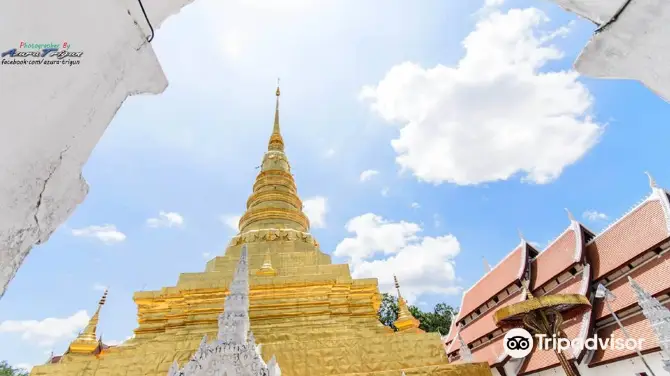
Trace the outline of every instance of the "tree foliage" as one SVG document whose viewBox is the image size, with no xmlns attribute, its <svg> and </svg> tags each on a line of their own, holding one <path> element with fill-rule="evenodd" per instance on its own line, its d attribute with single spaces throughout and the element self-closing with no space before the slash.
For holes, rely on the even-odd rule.
<svg viewBox="0 0 670 376">
<path fill-rule="evenodd" d="M 2 361 L 1 363 L 0 361 L 0 376 L 28 376 L 29 374 L 26 370 L 18 368 L 15 368 L 9 365 L 6 361 Z"/>
<path fill-rule="evenodd" d="M 452 317 L 456 315 L 456 310 L 445 303 L 437 303 L 432 312 L 425 312 L 415 306 L 408 306 L 410 313 L 421 323 L 419 328 L 427 332 L 439 332 L 446 335 L 450 329 Z M 396 297 L 385 292 L 382 296 L 382 300 L 378 315 L 379 321 L 384 325 L 390 327 L 394 330 L 397 330 L 392 323 L 397 320 L 399 308 L 398 307 L 398 301 Z"/>
</svg>

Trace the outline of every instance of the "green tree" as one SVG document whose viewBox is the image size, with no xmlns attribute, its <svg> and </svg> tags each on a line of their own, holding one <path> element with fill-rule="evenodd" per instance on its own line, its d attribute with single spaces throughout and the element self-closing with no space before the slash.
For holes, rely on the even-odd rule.
<svg viewBox="0 0 670 376">
<path fill-rule="evenodd" d="M 425 312 L 415 306 L 408 306 L 410 313 L 421 323 L 419 328 L 427 332 L 439 332 L 443 334 L 447 334 L 450 328 L 452 318 L 456 312 L 454 308 L 444 303 L 437 303 L 432 312 Z M 386 326 L 390 327 L 395 330 L 397 330 L 392 323 L 397 320 L 399 308 L 398 307 L 398 301 L 396 297 L 385 292 L 382 296 L 382 300 L 378 315 L 379 321 Z"/>
<path fill-rule="evenodd" d="M 390 327 L 394 330 L 398 330 L 393 326 L 393 322 L 397 320 L 398 315 L 399 311 L 398 305 L 397 298 L 387 293 L 382 293 L 382 300 L 378 314 L 378 318 L 381 323 L 386 326 Z"/>
<path fill-rule="evenodd" d="M 6 361 L 2 361 L 1 363 L 0 361 L 0 376 L 28 376 L 29 374 L 28 372 L 24 370 L 19 368 L 15 368 L 9 365 Z"/>
</svg>

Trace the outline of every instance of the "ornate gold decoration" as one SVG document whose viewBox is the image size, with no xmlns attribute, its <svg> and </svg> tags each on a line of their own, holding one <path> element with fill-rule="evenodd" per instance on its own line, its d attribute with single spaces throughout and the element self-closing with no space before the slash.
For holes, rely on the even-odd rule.
<svg viewBox="0 0 670 376">
<path fill-rule="evenodd" d="M 91 354 L 99 347 L 100 343 L 96 333 L 99 320 L 99 316 L 101 308 L 105 304 L 108 290 L 105 290 L 103 295 L 100 300 L 97 308 L 94 314 L 90 319 L 88 323 L 81 333 L 70 343 L 67 353 L 74 354 Z"/>
<path fill-rule="evenodd" d="M 525 280 L 524 287 L 528 296 L 527 300 L 501 308 L 494 313 L 494 319 L 497 325 L 525 326 L 534 334 L 541 334 L 551 338 L 561 338 L 564 334 L 561 327 L 566 317 L 578 314 L 591 307 L 589 300 L 585 296 L 578 294 L 562 294 L 534 297 L 530 291 L 528 282 Z M 567 376 L 578 376 L 574 363 L 568 360 L 566 356 L 554 346 L 555 353 L 564 371 Z"/>
<path fill-rule="evenodd" d="M 522 322 L 524 314 L 532 312 L 539 309 L 553 308 L 564 314 L 571 313 L 570 316 L 578 313 L 573 313 L 568 311 L 574 311 L 575 307 L 580 309 L 577 311 L 582 311 L 590 306 L 590 302 L 585 296 L 578 294 L 560 294 L 558 295 L 550 295 L 530 298 L 527 300 L 501 308 L 494 313 L 494 320 L 498 325 L 505 324 L 510 324 L 517 325 Z"/>
<path fill-rule="evenodd" d="M 263 220 L 275 219 L 276 220 L 285 220 L 293 222 L 299 225 L 302 229 L 309 230 L 309 221 L 305 214 L 300 211 L 295 211 L 288 209 L 273 207 L 268 207 L 266 208 L 254 208 L 247 211 L 241 218 L 239 224 L 241 231 L 243 231 L 250 225 L 256 222 Z"/>
<path fill-rule="evenodd" d="M 397 320 L 392 324 L 397 328 L 399 332 L 406 332 L 410 331 L 423 333 L 423 331 L 419 329 L 420 323 L 410 312 L 406 303 L 400 292 L 400 288 L 398 280 L 394 274 L 394 281 L 398 296 L 398 305 L 399 311 Z"/>
<path fill-rule="evenodd" d="M 225 298 L 230 296 L 236 268 L 244 252 L 242 245 L 247 244 L 247 257 L 261 273 L 248 275 L 250 324 L 257 343 L 262 344 L 262 354 L 275 355 L 285 374 L 293 376 L 311 376 L 317 374 L 370 376 L 399 375 L 404 371 L 411 376 L 428 375 L 491 376 L 488 363 L 449 365 L 439 335 L 435 333 L 421 333 L 404 300 L 400 295 L 401 313 L 396 325 L 403 331 L 401 335 L 394 335 L 378 321 L 377 314 L 381 299 L 376 279 L 353 279 L 347 264 L 333 264 L 329 256 L 319 250 L 317 241 L 307 232 L 309 223 L 301 211 L 293 177 L 287 170 L 276 105 L 275 122 L 261 170 L 248 203 L 248 210 L 240 221 L 240 233 L 233 237 L 224 254 L 209 261 L 203 273 L 182 273 L 176 285 L 153 291 L 138 291 L 132 296 L 137 306 L 137 326 L 134 338 L 119 346 L 100 352 L 75 355 L 61 363 L 35 366 L 30 373 L 34 376 L 123 376 L 129 375 L 166 376 L 172 363 L 185 364 L 192 359 L 205 335 L 212 338 L 217 336 L 218 324 L 217 319 L 222 312 Z M 276 276 L 266 272 L 279 266 Z M 297 208 L 290 211 L 287 202 Z"/>
<path fill-rule="evenodd" d="M 273 268 L 271 260 L 270 248 L 268 248 L 268 250 L 265 255 L 263 263 L 261 267 L 256 273 L 256 275 L 261 276 L 275 276 L 277 275 L 277 271 Z"/>
</svg>

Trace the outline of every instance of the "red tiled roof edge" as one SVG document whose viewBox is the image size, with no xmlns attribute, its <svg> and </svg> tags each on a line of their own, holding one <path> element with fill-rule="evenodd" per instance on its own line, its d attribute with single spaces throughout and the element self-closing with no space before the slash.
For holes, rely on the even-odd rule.
<svg viewBox="0 0 670 376">
<path fill-rule="evenodd" d="M 625 213 L 602 230 L 591 239 L 586 245 L 588 245 L 592 243 L 602 235 L 606 233 L 627 217 L 645 204 L 650 201 L 659 201 L 664 213 L 668 235 L 670 235 L 670 199 L 669 197 L 670 193 L 661 188 L 653 187 L 652 192 L 643 199 L 634 205 Z"/>
<path fill-rule="evenodd" d="M 521 240 L 520 244 L 517 246 L 510 252 L 495 266 L 487 273 L 483 276 L 468 289 L 463 292 L 460 309 L 456 319 L 457 322 L 461 320 L 481 305 L 481 303 L 468 311 L 464 311 L 465 303 L 465 299 L 468 295 L 469 292 L 482 282 L 489 274 L 493 272 L 517 252 L 517 250 L 521 249 L 521 253 L 519 269 L 517 280 L 520 280 L 524 275 L 526 268 L 530 267 L 528 260 L 528 247 L 531 247 L 525 240 Z M 502 287 L 494 293 L 490 294 L 489 298 L 496 295 L 508 287 L 511 283 Z"/>
<path fill-rule="evenodd" d="M 582 284 L 580 290 L 580 294 L 586 296 L 592 304 L 591 308 L 582 316 L 582 319 L 579 336 L 583 344 L 589 334 L 590 334 L 593 322 L 592 318 L 593 306 L 593 297 L 590 290 L 592 274 L 590 264 L 587 263 L 584 267 L 582 273 Z M 579 350 L 574 348 L 573 353 L 574 359 L 580 360 L 584 353 L 584 349 Z"/>
<path fill-rule="evenodd" d="M 503 351 L 498 356 L 497 360 L 490 366 L 492 367 L 495 365 L 501 364 L 503 365 L 511 358 Z M 518 302 L 521 302 L 527 299 L 527 294 L 523 293 L 522 293 Z M 492 342 L 496 340 L 495 339 L 501 337 L 499 336 L 495 338 L 494 338 L 486 344 L 482 345 L 484 346 L 488 346 L 487 345 Z M 504 337 L 504 334 L 500 335 Z M 476 338 L 475 341 L 477 340 Z"/>
<path fill-rule="evenodd" d="M 460 325 L 456 325 L 456 331 L 453 337 L 452 339 L 451 337 L 451 342 L 445 351 L 447 355 L 448 355 L 452 348 L 460 331 L 461 327 Z M 453 330 L 453 324 L 449 334 L 448 333 L 448 338 L 451 334 L 451 331 Z"/>
</svg>

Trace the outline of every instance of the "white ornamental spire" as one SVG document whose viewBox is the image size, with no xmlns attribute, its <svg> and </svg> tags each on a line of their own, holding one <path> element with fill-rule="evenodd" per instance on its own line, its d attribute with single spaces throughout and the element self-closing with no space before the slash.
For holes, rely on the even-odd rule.
<svg viewBox="0 0 670 376">
<path fill-rule="evenodd" d="M 660 347 L 664 356 L 664 369 L 670 372 L 670 310 L 662 304 L 655 298 L 647 292 L 634 280 L 629 275 L 628 279 L 632 289 L 636 294 L 639 306 L 642 308 L 642 312 L 647 319 L 657 338 Z"/>
<path fill-rule="evenodd" d="M 232 282 L 229 288 L 230 293 L 226 298 L 224 304 L 224 312 L 218 317 L 219 329 L 217 339 L 210 344 L 206 343 L 208 337 L 204 336 L 199 347 L 189 362 L 181 370 L 175 360 L 168 372 L 168 376 L 200 376 L 215 375 L 238 376 L 280 376 L 281 372 L 274 355 L 267 364 L 262 359 L 259 347 L 255 342 L 255 338 L 250 330 L 249 317 L 249 287 L 247 253 L 247 248 L 245 244 L 241 250 L 240 259 Z"/>
<path fill-rule="evenodd" d="M 457 339 L 460 343 L 460 347 L 459 352 L 461 360 L 466 363 L 470 363 L 473 362 L 473 356 L 471 351 L 467 345 L 462 338 L 459 331 L 457 335 Z"/>
<path fill-rule="evenodd" d="M 229 288 L 229 294 L 226 298 L 224 304 L 224 312 L 219 315 L 218 324 L 219 322 L 218 340 L 225 342 L 240 344 L 246 343 L 248 333 L 250 328 L 248 312 L 249 312 L 249 278 L 247 254 L 247 248 L 246 244 L 242 247 L 239 261 L 237 266 L 233 280 Z"/>
</svg>

